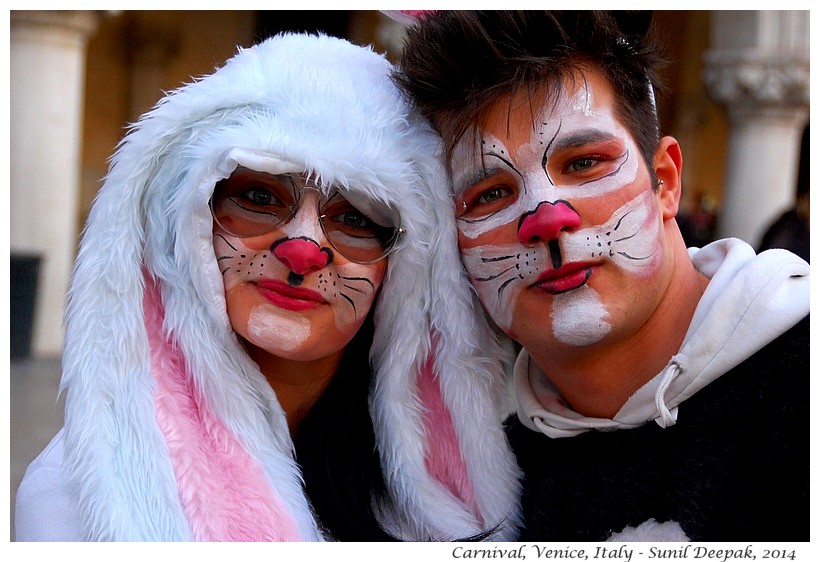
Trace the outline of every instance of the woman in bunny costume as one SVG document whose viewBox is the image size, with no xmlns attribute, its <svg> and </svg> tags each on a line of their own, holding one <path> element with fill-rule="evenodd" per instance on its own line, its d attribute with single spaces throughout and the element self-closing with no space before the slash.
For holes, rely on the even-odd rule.
<svg viewBox="0 0 820 562">
<path fill-rule="evenodd" d="M 67 392 L 65 426 L 29 468 L 17 496 L 17 540 L 227 541 L 384 539 L 447 540 L 477 536 L 510 541 L 518 521 L 518 471 L 499 425 L 503 382 L 494 341 L 459 270 L 454 227 L 440 216 L 450 205 L 431 184 L 446 180 L 438 159 L 438 138 L 410 112 L 390 80 L 391 64 L 370 50 L 326 36 L 283 34 L 241 51 L 213 74 L 174 91 L 140 119 L 120 145 L 86 226 L 70 290 L 61 387 Z M 273 205 L 286 209 L 282 216 L 259 210 Z"/>
</svg>

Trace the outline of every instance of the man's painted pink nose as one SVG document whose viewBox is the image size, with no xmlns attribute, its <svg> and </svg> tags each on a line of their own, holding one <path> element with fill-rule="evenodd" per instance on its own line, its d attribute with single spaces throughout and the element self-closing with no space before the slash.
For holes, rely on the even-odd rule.
<svg viewBox="0 0 820 562">
<path fill-rule="evenodd" d="M 519 240 L 525 244 L 533 244 L 543 240 L 549 241 L 555 239 L 561 231 L 580 226 L 580 217 L 570 204 L 565 201 L 556 201 L 555 203 L 549 202 L 543 202 L 531 213 L 522 217 L 518 232 Z"/>
<path fill-rule="evenodd" d="M 272 249 L 275 256 L 282 262 L 293 272 L 300 275 L 304 275 L 312 271 L 320 269 L 326 266 L 329 262 L 332 255 L 329 250 L 320 248 L 318 244 L 313 240 L 301 238 L 292 238 L 275 245 Z"/>
</svg>

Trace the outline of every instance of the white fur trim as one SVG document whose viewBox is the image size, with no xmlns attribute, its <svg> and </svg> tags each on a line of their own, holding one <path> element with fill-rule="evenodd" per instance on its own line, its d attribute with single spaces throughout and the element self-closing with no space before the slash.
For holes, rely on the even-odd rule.
<svg viewBox="0 0 820 562">
<path fill-rule="evenodd" d="M 424 227 L 430 253 L 427 280 L 420 278 L 421 265 L 405 259 L 392 261 L 391 282 L 384 290 L 377 309 L 377 336 L 374 345 L 374 357 L 379 373 L 372 403 L 385 474 L 394 496 L 394 518 L 401 522 L 400 537 L 412 540 L 445 540 L 462 539 L 490 531 L 494 540 L 514 540 L 519 519 L 520 472 L 507 443 L 500 423 L 507 404 L 500 350 L 462 268 L 458 252 L 456 227 L 446 174 L 437 161 L 426 163 L 422 179 L 433 182 L 424 192 L 432 194 L 424 213 L 428 218 Z M 431 325 L 437 340 L 435 365 L 443 398 L 453 419 L 462 458 L 467 468 L 482 520 L 478 521 L 470 510 L 429 475 L 424 465 L 425 437 L 422 425 L 423 405 L 419 402 L 417 385 L 418 371 L 431 348 Z M 422 292 L 423 310 L 419 310 L 417 297 Z"/>
</svg>

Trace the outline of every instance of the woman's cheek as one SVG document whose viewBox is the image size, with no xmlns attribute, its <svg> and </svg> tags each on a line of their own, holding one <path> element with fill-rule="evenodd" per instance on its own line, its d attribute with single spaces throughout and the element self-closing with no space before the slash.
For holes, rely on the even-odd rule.
<svg viewBox="0 0 820 562">
<path fill-rule="evenodd" d="M 366 265 L 351 263 L 338 268 L 338 281 L 339 285 L 334 300 L 334 316 L 336 328 L 347 336 L 352 337 L 361 326 L 374 304 L 376 296 L 381 285 L 386 271 L 386 265 L 383 261 Z"/>
</svg>

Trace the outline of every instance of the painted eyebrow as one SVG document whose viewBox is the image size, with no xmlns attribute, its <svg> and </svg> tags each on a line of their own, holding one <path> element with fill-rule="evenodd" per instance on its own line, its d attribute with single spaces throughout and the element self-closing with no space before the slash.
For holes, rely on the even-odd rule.
<svg viewBox="0 0 820 562">
<path fill-rule="evenodd" d="M 580 147 L 588 144 L 608 141 L 613 140 L 619 140 L 621 138 L 610 132 L 597 129 L 588 129 L 579 131 L 560 138 L 555 143 L 550 152 Z"/>
<path fill-rule="evenodd" d="M 502 161 L 505 165 L 499 165 L 483 166 L 468 176 L 459 180 L 453 187 L 453 193 L 455 196 L 459 195 L 469 188 L 503 171 L 512 171 L 517 175 L 523 177 L 516 167 L 509 160 L 498 154 L 492 151 L 483 154 L 486 157 L 493 157 Z"/>
</svg>

